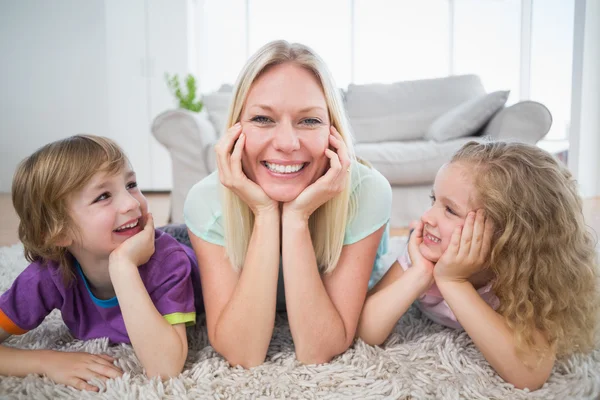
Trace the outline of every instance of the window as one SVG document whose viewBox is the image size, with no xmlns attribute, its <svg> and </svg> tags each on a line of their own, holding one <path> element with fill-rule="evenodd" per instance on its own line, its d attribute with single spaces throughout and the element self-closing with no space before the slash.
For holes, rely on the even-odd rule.
<svg viewBox="0 0 600 400">
<path fill-rule="evenodd" d="M 511 90 L 508 103 L 513 103 L 519 101 L 520 65 L 520 58 L 521 0 L 454 0 L 454 74 L 478 74 L 487 92 L 502 90 Z"/>
<path fill-rule="evenodd" d="M 387 83 L 400 81 L 448 76 L 449 72 L 449 6 L 447 0 L 398 1 L 394 0 L 355 0 L 355 52 L 354 63 L 355 69 L 354 82 L 358 84 L 377 82 Z"/>
<path fill-rule="evenodd" d="M 273 40 L 282 39 L 291 42 L 299 42 L 312 48 L 322 57 L 332 73 L 338 87 L 347 87 L 351 80 L 351 16 L 350 9 L 351 3 L 347 0 L 314 0 L 292 1 L 268 0 L 249 0 L 249 54 L 253 54 L 261 46 Z"/>
<path fill-rule="evenodd" d="M 549 109 L 553 118 L 552 128 L 546 138 L 556 140 L 567 138 L 570 124 L 571 98 L 571 83 L 573 52 L 573 40 L 574 0 L 533 0 L 532 35 L 531 80 L 530 96 L 532 100 L 539 101 Z"/>
<path fill-rule="evenodd" d="M 209 0 L 203 2 L 203 8 L 201 12 L 199 50 L 199 85 L 201 93 L 209 93 L 215 91 L 223 84 L 230 84 L 234 83 L 248 56 L 246 45 L 246 0 Z"/>
</svg>

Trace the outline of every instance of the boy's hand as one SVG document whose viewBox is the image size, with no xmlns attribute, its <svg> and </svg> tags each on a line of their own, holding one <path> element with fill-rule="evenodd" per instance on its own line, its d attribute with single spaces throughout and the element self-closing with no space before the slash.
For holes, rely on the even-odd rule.
<svg viewBox="0 0 600 400">
<path fill-rule="evenodd" d="M 154 253 L 155 250 L 154 245 L 155 233 L 152 213 L 148 213 L 145 218 L 146 222 L 143 230 L 125 241 L 114 250 L 111 252 L 109 259 L 110 265 L 114 262 L 119 262 L 128 261 L 139 267 L 147 262 Z"/>
<path fill-rule="evenodd" d="M 122 376 L 123 371 L 113 364 L 114 358 L 103 354 L 97 355 L 81 352 L 63 352 L 50 350 L 42 353 L 41 361 L 43 366 L 43 373 L 55 382 L 73 387 L 80 390 L 97 391 L 100 389 L 87 382 L 94 378 L 104 381 Z"/>
<path fill-rule="evenodd" d="M 481 209 L 476 212 L 469 212 L 463 228 L 457 227 L 454 232 L 448 247 L 434 268 L 434 276 L 437 283 L 448 281 L 457 281 L 462 282 L 466 281 L 474 274 L 484 269 L 491 247 L 491 241 L 494 227 L 492 221 L 486 218 L 484 211 Z"/>
</svg>

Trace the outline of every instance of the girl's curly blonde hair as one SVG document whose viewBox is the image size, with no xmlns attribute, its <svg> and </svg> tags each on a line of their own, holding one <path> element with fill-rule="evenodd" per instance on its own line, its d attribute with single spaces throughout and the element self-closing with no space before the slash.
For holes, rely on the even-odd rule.
<svg viewBox="0 0 600 400">
<path fill-rule="evenodd" d="M 568 169 L 551 155 L 536 146 L 518 143 L 471 141 L 464 145 L 454 156 L 451 162 L 466 163 L 474 172 L 474 182 L 487 216 L 491 218 L 496 228 L 492 244 L 490 266 L 495 275 L 493 288 L 500 301 L 499 313 L 504 316 L 514 333 L 519 353 L 526 349 L 534 349 L 540 358 L 552 351 L 559 357 L 580 351 L 585 352 L 595 348 L 599 307 L 597 259 L 595 249 L 595 240 L 585 224 L 582 209 L 582 201 L 577 191 L 577 185 Z M 547 338 L 550 348 L 544 348 L 534 342 L 534 330 L 539 330 Z"/>
</svg>

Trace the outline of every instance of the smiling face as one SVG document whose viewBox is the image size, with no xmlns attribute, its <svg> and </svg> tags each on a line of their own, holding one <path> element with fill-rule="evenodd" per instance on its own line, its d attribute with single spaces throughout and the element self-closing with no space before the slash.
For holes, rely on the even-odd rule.
<svg viewBox="0 0 600 400">
<path fill-rule="evenodd" d="M 455 162 L 443 166 L 437 173 L 432 192 L 432 205 L 423 215 L 421 219 L 424 225 L 423 241 L 420 245 L 421 254 L 430 261 L 437 262 L 449 245 L 453 232 L 457 226 L 463 226 L 468 213 L 480 207 L 470 171 L 466 165 Z"/>
<path fill-rule="evenodd" d="M 242 167 L 246 175 L 260 186 L 271 199 L 281 202 L 288 202 L 294 199 L 308 186 L 324 174 L 329 164 L 325 151 L 330 133 L 330 123 L 327 105 L 322 87 L 313 73 L 304 68 L 292 63 L 285 63 L 270 67 L 252 84 L 241 115 L 242 130 L 246 137 L 246 142 L 242 158 Z"/>
<path fill-rule="evenodd" d="M 71 196 L 68 204 L 70 216 L 75 225 L 75 232 L 70 239 L 69 251 L 80 261 L 85 260 L 100 260 L 108 258 L 111 252 L 127 239 L 141 231 L 144 223 L 143 218 L 148 212 L 148 202 L 137 186 L 135 174 L 127 162 L 120 172 L 110 176 L 105 172 L 97 172 L 81 190 Z"/>
</svg>

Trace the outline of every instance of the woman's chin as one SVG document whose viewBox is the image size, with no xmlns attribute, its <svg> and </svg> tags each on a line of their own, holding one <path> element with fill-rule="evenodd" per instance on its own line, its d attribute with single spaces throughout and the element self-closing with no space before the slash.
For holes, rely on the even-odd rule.
<svg viewBox="0 0 600 400">
<path fill-rule="evenodd" d="M 290 190 L 290 188 L 272 188 L 274 189 L 267 188 L 263 188 L 268 197 L 275 201 L 279 202 L 284 203 L 290 202 L 297 198 L 302 191 L 303 190 Z"/>
</svg>

